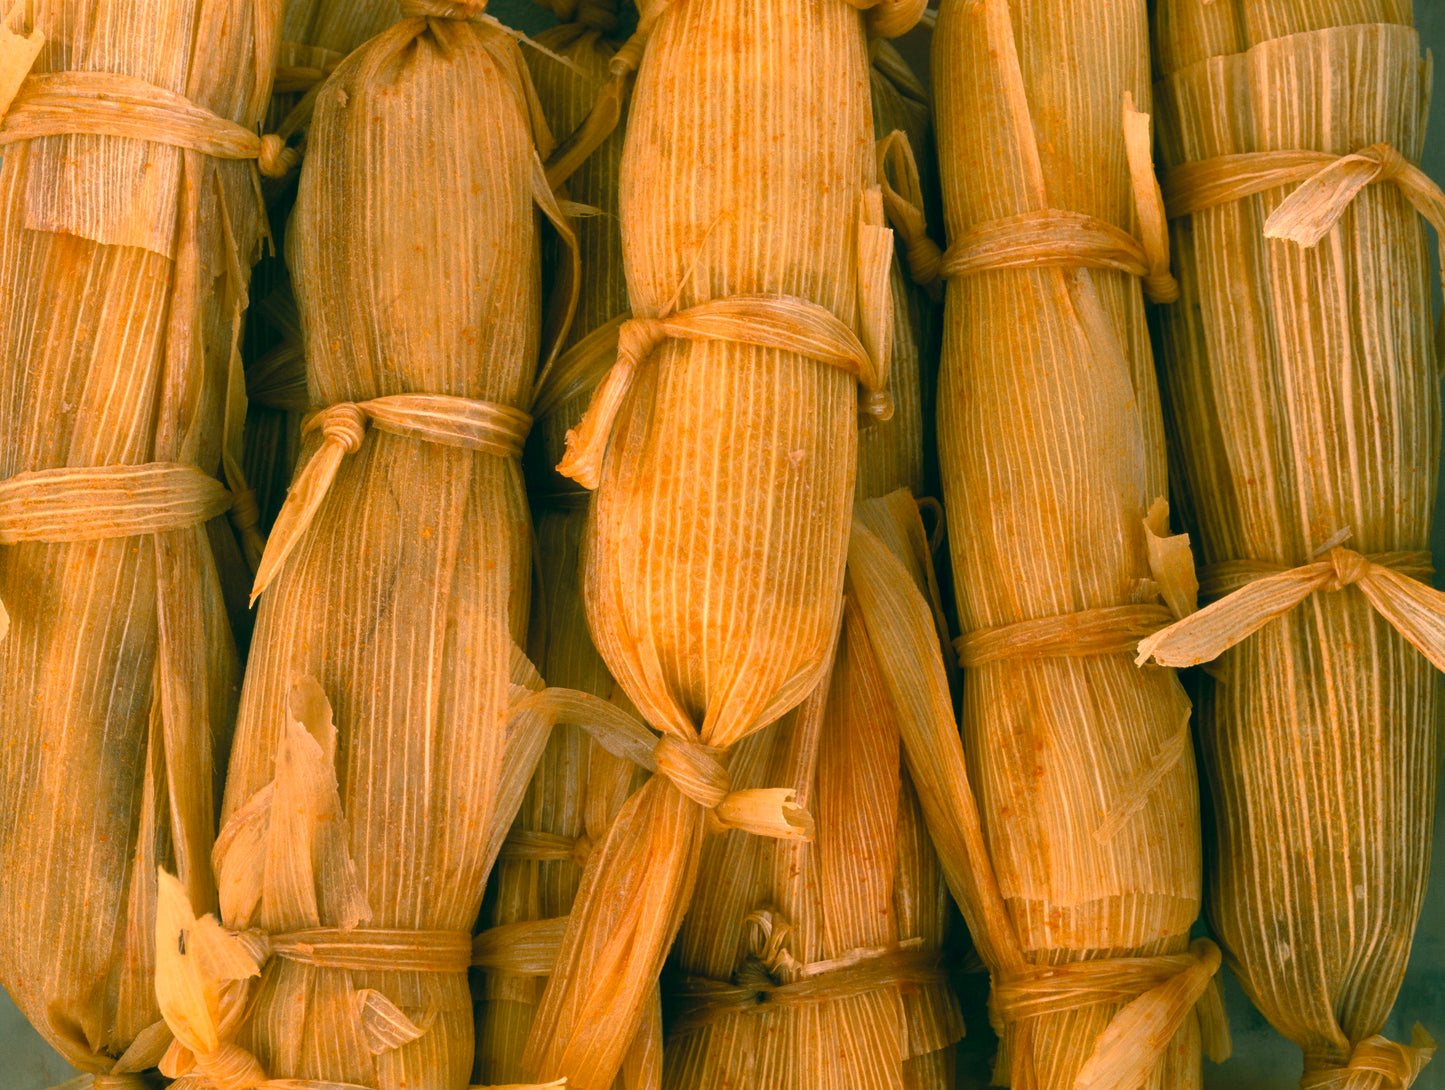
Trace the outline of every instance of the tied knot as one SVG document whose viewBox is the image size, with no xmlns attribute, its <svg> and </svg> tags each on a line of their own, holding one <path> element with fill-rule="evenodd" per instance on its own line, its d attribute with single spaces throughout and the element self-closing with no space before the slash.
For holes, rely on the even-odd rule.
<svg viewBox="0 0 1445 1090">
<path fill-rule="evenodd" d="M 249 1052 L 234 1043 L 223 1042 L 213 1052 L 196 1056 L 196 1066 L 218 1090 L 248 1090 L 267 1081 L 267 1075 L 255 1057 Z"/>
<path fill-rule="evenodd" d="M 1328 592 L 1336 592 L 1360 583 L 1369 573 L 1373 565 L 1366 557 L 1355 551 L 1338 545 L 1329 551 L 1327 557 L 1332 569 L 1332 575 L 1323 588 Z"/>
<path fill-rule="evenodd" d="M 571 850 L 571 857 L 578 866 L 585 868 L 586 863 L 595 845 L 593 840 L 584 832 L 577 836 L 573 843 Z"/>
<path fill-rule="evenodd" d="M 658 742 L 653 753 L 658 772 L 666 776 L 683 795 L 710 811 L 723 802 L 730 790 L 730 779 L 716 748 L 664 734 Z"/>
<path fill-rule="evenodd" d="M 1435 1042 L 1418 1023 L 1414 1028 L 1410 1046 L 1394 1042 L 1378 1034 L 1358 1042 L 1345 1066 L 1307 1071 L 1300 1081 L 1301 1090 L 1350 1090 L 1367 1087 L 1371 1090 L 1407 1090 L 1434 1056 Z"/>
<path fill-rule="evenodd" d="M 288 147 L 284 139 L 278 135 L 273 133 L 261 136 L 259 143 L 258 164 L 261 174 L 275 179 L 285 177 L 299 162 L 300 154 L 298 149 Z"/>
<path fill-rule="evenodd" d="M 928 286 L 936 283 L 940 279 L 943 257 L 943 252 L 934 240 L 922 230 L 915 233 L 905 228 L 900 227 L 900 232 L 904 237 L 905 249 L 910 275 L 914 282 L 922 286 Z"/>
<path fill-rule="evenodd" d="M 892 419 L 894 412 L 894 402 L 887 390 L 869 390 L 865 389 L 861 391 L 860 409 L 862 413 L 879 421 L 885 422 Z"/>
<path fill-rule="evenodd" d="M 360 447 L 367 429 L 367 417 L 358 406 L 348 403 L 341 403 L 322 411 L 307 424 L 306 431 L 319 427 L 324 438 L 341 446 L 347 454 L 356 452 Z"/>
<path fill-rule="evenodd" d="M 1358 153 L 1363 157 L 1371 159 L 1378 163 L 1377 182 L 1392 182 L 1404 175 L 1410 165 L 1409 161 L 1390 144 L 1382 142 L 1371 146 Z"/>
<path fill-rule="evenodd" d="M 1170 304 L 1178 301 L 1181 296 L 1181 289 L 1177 280 L 1169 270 L 1167 253 L 1164 258 L 1164 265 L 1151 267 L 1143 279 L 1144 290 L 1149 300 L 1157 304 Z"/>
<path fill-rule="evenodd" d="M 244 533 L 259 528 L 260 512 L 256 490 L 251 487 L 231 492 L 232 500 L 231 517 L 235 526 Z"/>
</svg>

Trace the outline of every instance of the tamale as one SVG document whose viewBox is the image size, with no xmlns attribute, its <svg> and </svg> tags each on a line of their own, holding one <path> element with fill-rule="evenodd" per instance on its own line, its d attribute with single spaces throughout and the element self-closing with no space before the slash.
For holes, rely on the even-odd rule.
<svg viewBox="0 0 1445 1090">
<path fill-rule="evenodd" d="M 734 831 L 704 843 L 698 886 L 673 957 L 682 976 L 679 994 L 664 1002 L 672 1021 L 665 1052 L 664 1085 L 679 1089 L 722 1086 L 954 1088 L 953 1047 L 963 1028 L 940 958 L 951 908 L 908 774 L 901 769 L 900 730 L 852 613 L 830 673 L 810 699 L 778 724 L 739 742 L 728 772 L 740 787 L 786 782 L 816 814 L 818 829 L 812 844 L 772 844 Z M 900 264 L 892 275 L 895 324 L 890 385 L 895 408 L 893 419 L 860 430 L 856 494 L 863 501 L 896 489 L 922 490 L 923 462 L 920 346 L 929 303 L 913 299 Z M 906 128 L 921 147 L 928 127 L 922 91 L 885 41 L 872 47 L 886 59 L 870 68 L 875 127 L 884 136 Z M 917 521 L 910 493 L 895 496 Z"/>
<path fill-rule="evenodd" d="M 615 686 L 587 634 L 578 575 L 588 493 L 551 470 L 565 453 L 565 432 L 579 421 L 598 378 L 615 352 L 615 330 L 628 309 L 618 216 L 618 186 L 623 130 L 619 126 L 566 178 L 567 196 L 586 210 L 576 223 L 582 279 L 575 320 L 537 401 L 527 486 L 536 529 L 540 591 L 531 643 L 532 657 L 549 683 L 611 699 Z M 560 921 L 571 910 L 586 855 L 638 783 L 639 767 L 606 751 L 577 726 L 561 725 L 548 742 L 495 868 L 491 930 L 478 939 L 479 946 L 495 942 L 507 957 L 527 945 L 527 935 L 540 937 L 554 956 Z M 535 36 L 527 57 L 544 117 L 559 138 L 579 131 L 606 87 L 618 45 L 606 36 L 619 25 L 615 5 L 599 0 L 578 6 L 563 0 L 554 6 L 563 24 Z M 488 965 L 478 1024 L 478 1071 L 482 1082 L 508 1083 L 526 1080 L 520 1061 L 545 978 Z M 656 1013 L 645 1019 L 617 1082 L 627 1090 L 655 1087 L 660 1076 L 660 1024 Z"/>
<path fill-rule="evenodd" d="M 1164 0 L 1156 11 L 1164 177 L 1183 296 L 1163 317 L 1165 403 L 1201 559 L 1201 587 L 1214 604 L 1140 647 L 1162 662 L 1188 664 L 1217 660 L 1202 683 L 1200 723 L 1216 829 L 1208 918 L 1249 998 L 1304 1054 L 1304 1087 L 1407 1086 L 1432 1053 L 1423 1035 L 1404 1047 L 1379 1037 L 1400 986 L 1425 891 L 1436 794 L 1437 667 L 1445 664 L 1445 598 L 1428 587 L 1440 441 L 1437 357 L 1432 339 L 1428 256 L 1419 212 L 1445 225 L 1445 199 L 1419 170 L 1430 88 L 1408 1 L 1258 4 Z"/>
<path fill-rule="evenodd" d="M 13 4 L 0 21 L 0 435 L 0 665 L 0 915 L 0 980 L 33 1025 L 65 1058 L 109 1088 L 139 1087 L 169 1042 L 151 987 L 157 864 L 178 872 L 189 895 L 203 907 L 216 901 L 208 860 L 215 829 L 215 767 L 224 760 L 235 710 L 237 667 L 212 550 L 230 531 L 211 524 L 231 503 L 216 474 L 229 435 L 229 394 L 239 393 L 237 340 L 249 266 L 264 228 L 252 159 L 274 161 L 278 142 L 254 135 L 269 92 L 280 14 L 276 4 L 180 2 L 143 8 L 105 3 Z"/>
<path fill-rule="evenodd" d="M 1200 829 L 1188 701 L 1172 671 L 1134 667 L 1136 642 L 1190 607 L 1187 543 L 1167 535 L 1165 447 L 1140 280 L 1157 296 L 1171 291 L 1162 211 L 1149 160 L 1148 120 L 1131 108 L 1149 102 L 1148 50 L 1143 0 L 1106 5 L 1070 0 L 944 0 L 935 34 L 932 69 L 948 249 L 939 266 L 947 284 L 938 412 L 940 453 L 964 673 L 962 729 L 994 872 L 1023 962 L 1002 962 L 998 943 L 979 943 L 993 976 L 991 1011 L 1002 1039 L 995 1077 L 1018 1088 L 1129 1087 L 1146 1076 L 1172 1087 L 1199 1086 L 1201 1039 L 1195 1000 L 1220 1013 L 1212 978 L 1220 952 L 1188 941 L 1201 897 Z M 1145 1007 L 1167 1010 L 1152 1027 L 1138 1020 Z"/>
<path fill-rule="evenodd" d="M 215 858 L 222 928 L 174 899 L 159 922 L 157 991 L 178 1043 L 161 1069 L 194 1085 L 251 1086 L 266 1079 L 449 1090 L 469 1084 L 475 1035 L 467 973 L 485 877 L 531 769 L 513 751 L 516 716 L 537 681 L 521 652 L 530 600 L 531 536 L 519 460 L 543 337 L 538 205 L 565 231 L 539 157 L 551 144 L 514 37 L 474 5 L 409 5 L 407 18 L 350 54 L 318 93 L 288 246 L 302 324 L 312 405 L 306 459 L 272 531 L 256 580 L 262 602 L 246 676 Z M 570 316 L 564 303 L 550 341 Z"/>
<path fill-rule="evenodd" d="M 876 188 L 863 13 L 840 0 L 800 6 L 787 1 L 685 0 L 641 5 L 639 27 L 646 41 L 629 114 L 621 181 L 622 244 L 633 319 L 619 327 L 619 355 L 571 437 L 562 472 L 597 489 L 584 543 L 584 604 L 597 649 L 624 693 L 661 735 L 654 776 L 631 798 L 590 856 L 522 1061 L 527 1071 L 586 1089 L 611 1085 L 693 891 L 704 833 L 711 822 L 784 837 L 807 836 L 808 824 L 786 788 L 733 791 L 725 763 L 728 747 L 787 712 L 818 686 L 838 630 L 856 451 L 857 382 L 869 389 L 864 405 L 885 413 L 892 243 Z M 921 5 L 887 4 L 869 14 L 883 28 L 908 27 Z"/>
</svg>

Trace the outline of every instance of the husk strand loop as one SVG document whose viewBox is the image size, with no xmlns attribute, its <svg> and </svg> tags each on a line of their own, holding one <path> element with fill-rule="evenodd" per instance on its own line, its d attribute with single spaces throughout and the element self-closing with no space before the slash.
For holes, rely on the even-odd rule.
<svg viewBox="0 0 1445 1090">
<path fill-rule="evenodd" d="M 601 381 L 580 424 L 567 433 L 567 454 L 556 470 L 591 490 L 596 488 L 612 426 L 638 369 L 664 340 L 727 341 L 794 352 L 856 376 L 865 390 L 862 410 L 884 421 L 892 416 L 892 404 L 886 390 L 888 360 L 875 360 L 856 333 L 828 309 L 798 297 L 758 293 L 714 299 L 663 318 L 631 318 L 619 325 L 616 362 Z"/>
<path fill-rule="evenodd" d="M 1086 657 L 1134 651 L 1142 639 L 1161 630 L 1174 621 L 1174 614 L 1165 606 L 1156 603 L 1107 607 L 975 630 L 954 640 L 961 666 L 971 667 L 1004 659 Z"/>
<path fill-rule="evenodd" d="M 996 269 L 1093 268 L 1124 272 L 1141 278 L 1147 297 L 1158 304 L 1177 301 L 1180 289 L 1171 272 L 1167 219 L 1162 189 L 1153 171 L 1149 115 L 1135 111 L 1132 96 L 1125 94 L 1123 127 L 1136 213 L 1141 227 L 1139 237 L 1096 217 L 1070 210 L 1038 209 L 975 226 L 954 239 L 934 263 L 924 243 L 918 243 L 922 267 L 915 275 L 930 273 L 944 280 L 961 278 Z M 889 149 L 895 169 L 906 162 L 898 151 Z M 909 203 L 895 193 L 889 209 Z M 910 264 L 916 259 L 910 246 Z M 917 218 L 921 221 L 922 211 L 915 208 Z"/>
<path fill-rule="evenodd" d="M 1260 562 L 1237 561 L 1205 569 L 1204 582 L 1238 587 L 1211 604 L 1139 643 L 1138 663 L 1150 660 L 1173 666 L 1206 664 L 1318 592 L 1335 593 L 1353 586 L 1363 593 L 1378 614 L 1437 668 L 1445 671 L 1445 595 L 1424 581 L 1431 573 L 1430 555 L 1422 552 L 1398 552 L 1364 555 L 1343 546 L 1334 546 L 1322 558 L 1292 569 Z"/>
<path fill-rule="evenodd" d="M 1301 1090 L 1407 1090 L 1432 1058 L 1436 1048 L 1434 1039 L 1418 1023 L 1413 1027 L 1411 1045 L 1395 1043 L 1380 1035 L 1373 1035 L 1362 1040 L 1355 1046 L 1348 1061 L 1341 1067 L 1307 1071 L 1300 1079 Z"/>
</svg>

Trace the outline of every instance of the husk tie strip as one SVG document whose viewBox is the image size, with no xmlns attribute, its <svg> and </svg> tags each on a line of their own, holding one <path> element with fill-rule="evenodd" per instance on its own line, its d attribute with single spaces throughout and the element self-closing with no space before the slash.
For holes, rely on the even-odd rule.
<svg viewBox="0 0 1445 1090">
<path fill-rule="evenodd" d="M 1169 625 L 1176 617 L 1166 606 L 1154 604 L 1108 607 L 975 630 L 954 640 L 961 666 L 970 667 L 1007 659 L 1085 657 L 1135 651 L 1142 639 Z"/>
<path fill-rule="evenodd" d="M 727 341 L 793 352 L 856 376 L 864 389 L 863 411 L 885 421 L 892 415 L 892 403 L 886 391 L 888 359 L 876 360 L 855 332 L 828 309 L 802 298 L 758 293 L 711 300 L 664 318 L 632 318 L 619 325 L 616 361 L 599 384 L 582 422 L 567 434 L 567 454 L 556 470 L 593 490 L 600 480 L 602 461 L 614 422 L 639 368 L 664 340 Z"/>
<path fill-rule="evenodd" d="M 257 160 L 260 171 L 270 177 L 282 177 L 298 162 L 299 154 L 274 133 L 261 136 L 194 103 L 183 96 L 128 75 L 106 72 L 68 71 L 29 76 L 21 84 L 11 103 L 0 102 L 0 146 L 49 136 L 83 134 L 130 138 L 198 152 L 216 159 Z"/>
<path fill-rule="evenodd" d="M 926 232 L 917 164 L 903 134 L 895 132 L 879 143 L 879 178 L 889 218 L 904 240 L 911 274 L 916 282 L 927 285 L 993 270 L 1059 267 L 1114 270 L 1142 278 L 1147 296 L 1158 304 L 1177 301 L 1181 289 L 1171 273 L 1165 202 L 1153 170 L 1150 116 L 1135 110 L 1131 96 L 1126 96 L 1123 124 L 1140 237 L 1085 213 L 1055 209 L 1037 209 L 971 227 L 942 251 Z"/>
<path fill-rule="evenodd" d="M 1164 665 L 1185 666 L 1209 662 L 1316 593 L 1334 593 L 1353 586 L 1363 593 L 1377 613 L 1439 669 L 1445 670 L 1445 595 L 1422 581 L 1431 573 L 1429 553 L 1403 552 L 1365 555 L 1337 545 L 1322 558 L 1293 569 L 1255 561 L 1238 561 L 1204 569 L 1204 586 L 1239 587 L 1210 605 L 1140 642 L 1138 663 L 1152 659 Z"/>
<path fill-rule="evenodd" d="M 1374 1035 L 1362 1040 L 1355 1046 L 1349 1059 L 1343 1067 L 1307 1071 L 1300 1079 L 1301 1090 L 1351 1090 L 1356 1087 L 1372 1090 L 1407 1090 L 1432 1058 L 1436 1048 L 1434 1039 L 1417 1023 L 1413 1029 L 1411 1045 L 1392 1042 L 1380 1035 Z"/>
<path fill-rule="evenodd" d="M 252 591 L 252 602 L 266 588 L 305 534 L 337 474 L 344 457 L 359 450 L 369 425 L 382 431 L 426 442 L 518 459 L 533 419 L 527 413 L 510 406 L 446 395 L 404 394 L 334 405 L 310 416 L 303 425 L 303 433 L 320 430 L 323 444 L 299 472 L 278 515 L 259 566 Z"/>
<path fill-rule="evenodd" d="M 182 529 L 204 523 L 231 508 L 233 498 L 220 481 L 189 464 L 160 462 L 137 465 L 117 465 L 98 467 L 69 467 L 23 472 L 0 483 L 0 543 L 38 542 L 55 543 L 130 537 Z"/>
</svg>

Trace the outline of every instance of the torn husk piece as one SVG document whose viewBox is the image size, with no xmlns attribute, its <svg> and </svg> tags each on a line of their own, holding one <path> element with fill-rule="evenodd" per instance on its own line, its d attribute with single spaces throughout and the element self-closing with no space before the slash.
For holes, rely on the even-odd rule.
<svg viewBox="0 0 1445 1090">
<path fill-rule="evenodd" d="M 1406 1087 L 1432 1053 L 1428 1037 L 1397 1046 L 1380 1038 L 1400 986 L 1425 889 L 1436 795 L 1438 667 L 1445 665 L 1445 597 L 1430 588 L 1430 544 L 1440 440 L 1437 362 L 1431 327 L 1428 254 L 1421 216 L 1440 227 L 1445 199 L 1419 170 L 1430 88 L 1408 2 L 1255 5 L 1228 0 L 1166 0 L 1156 11 L 1162 159 L 1183 301 L 1164 312 L 1164 388 L 1200 554 L 1205 610 L 1142 643 L 1140 653 L 1169 663 L 1214 662 L 1201 701 L 1202 748 L 1215 801 L 1217 844 L 1208 910 L 1212 926 L 1251 1001 L 1304 1052 L 1303 1086 L 1328 1090 Z"/>
<path fill-rule="evenodd" d="M 494 872 L 490 928 L 476 940 L 487 971 L 479 1010 L 477 1072 L 482 1082 L 519 1081 L 527 1077 L 519 1061 L 591 845 L 601 839 L 616 812 L 641 781 L 639 766 L 611 755 L 578 727 L 561 726 L 553 733 L 525 795 Z M 549 683 L 610 698 L 616 689 L 587 632 L 578 577 L 580 546 L 587 519 L 587 493 L 551 470 L 564 452 L 564 433 L 579 420 L 595 383 L 615 355 L 615 338 L 609 352 L 605 333 L 628 308 L 616 201 L 623 132 L 619 127 L 566 180 L 568 198 L 601 212 L 575 221 L 583 277 L 574 324 L 539 393 L 527 475 L 537 540 L 540 600 L 534 604 L 531 653 Z M 578 130 L 610 77 L 609 64 L 618 46 L 603 34 L 617 23 L 614 5 L 594 2 L 575 13 L 578 20 L 538 34 L 526 57 L 544 116 L 559 137 Z M 645 1019 L 616 1084 L 622 1090 L 656 1088 L 661 1072 L 661 1019 L 656 1010 Z M 540 959 L 502 961 L 533 948 L 543 952 Z M 602 352 L 592 352 L 596 331 L 602 330 Z"/>
<path fill-rule="evenodd" d="M 275 148 L 255 135 L 269 89 L 280 11 L 275 4 L 181 2 L 119 12 L 106 4 L 6 4 L 0 14 L 0 434 L 0 599 L 9 625 L 0 644 L 0 905 L 6 924 L 0 947 L 0 982 L 42 1035 L 70 1062 L 118 1087 L 136 1087 L 170 1042 L 151 989 L 156 865 L 176 870 L 189 896 L 205 908 L 216 903 L 208 860 L 215 826 L 215 764 L 224 760 L 235 709 L 237 666 L 212 550 L 214 520 L 230 507 L 230 496 L 216 479 L 227 437 L 226 405 L 249 268 L 264 228 L 256 195 L 256 159 Z"/>
<path fill-rule="evenodd" d="M 704 845 L 697 887 L 672 958 L 683 978 L 663 1004 L 671 1019 L 664 1068 L 665 1087 L 842 1087 L 953 1090 L 954 1046 L 964 1027 L 941 960 L 951 907 L 911 782 L 901 766 L 900 732 L 855 613 L 848 612 L 829 676 L 800 707 L 737 745 L 728 771 L 734 783 L 790 783 L 816 818 L 817 834 L 811 843 L 769 842 L 737 833 L 711 838 Z M 856 495 L 863 499 L 901 486 L 922 487 L 923 463 L 920 346 L 928 301 L 896 264 L 892 274 L 895 326 L 890 374 L 895 416 L 860 429 Z M 881 134 L 908 125 L 922 147 L 927 135 L 927 107 L 919 87 L 914 98 L 876 63 L 871 69 L 875 126 Z M 905 488 L 890 497 L 920 527 L 913 497 Z M 893 52 L 886 43 L 873 43 L 875 55 Z"/>
<path fill-rule="evenodd" d="M 1149 95 L 1144 2 L 1011 4 L 1006 0 L 944 0 L 935 36 L 932 68 L 949 247 L 939 264 L 947 285 L 939 412 L 940 451 L 965 674 L 962 730 L 992 867 L 1022 962 L 1014 962 L 1002 940 L 978 944 L 993 975 L 992 1011 L 1002 1038 L 996 1077 L 1021 1090 L 1132 1087 L 1147 1077 L 1178 1088 L 1200 1085 L 1200 1028 L 1191 1007 L 1205 994 L 1219 955 L 1209 943 L 1190 951 L 1189 932 L 1199 911 L 1201 878 L 1197 782 L 1188 734 L 1189 703 L 1171 670 L 1135 668 L 1132 653 L 1139 638 L 1174 619 L 1160 599 L 1187 601 L 1180 574 L 1151 564 L 1150 540 L 1167 527 L 1153 501 L 1167 493 L 1165 448 L 1140 282 L 1155 298 L 1173 296 L 1160 198 L 1149 165 L 1148 122 L 1133 107 Z"/>
<path fill-rule="evenodd" d="M 782 715 L 817 687 L 836 640 L 860 401 L 886 415 L 892 235 L 882 224 L 868 99 L 864 14 L 840 0 L 800 6 L 787 1 L 683 0 L 642 5 L 640 25 L 648 36 L 631 103 L 622 169 L 621 214 L 632 319 L 619 327 L 619 354 L 570 439 L 564 473 L 601 485 L 592 502 L 583 562 L 589 628 L 610 671 L 649 724 L 663 732 L 656 775 L 629 800 L 601 843 L 593 847 L 523 1060 L 528 1071 L 591 1090 L 611 1085 L 692 892 L 703 838 L 732 787 L 726 764 L 729 747 Z M 781 837 L 807 836 L 808 824 L 785 789 L 762 831 Z M 869 18 L 902 19 L 892 4 Z"/>
<path fill-rule="evenodd" d="M 467 970 L 483 884 L 532 765 L 512 752 L 518 717 L 536 713 L 518 644 L 525 636 L 531 580 L 531 538 L 519 462 L 540 347 L 565 330 L 543 337 L 538 207 L 566 231 L 540 163 L 550 144 L 515 39 L 478 10 L 418 5 L 411 16 L 352 53 L 319 92 L 288 245 L 302 321 L 314 414 L 303 464 L 266 547 L 255 590 L 265 590 L 248 666 L 215 860 L 224 926 L 260 932 L 271 949 L 242 1020 L 219 1027 L 217 1043 L 173 1018 L 180 1043 L 162 1069 L 230 1087 L 237 1048 L 269 1079 L 453 1090 L 467 1085 L 475 1046 Z M 189 1019 L 185 982 L 161 976 L 156 988 Z M 564 274 L 562 296 L 569 305 L 576 283 Z"/>
</svg>

